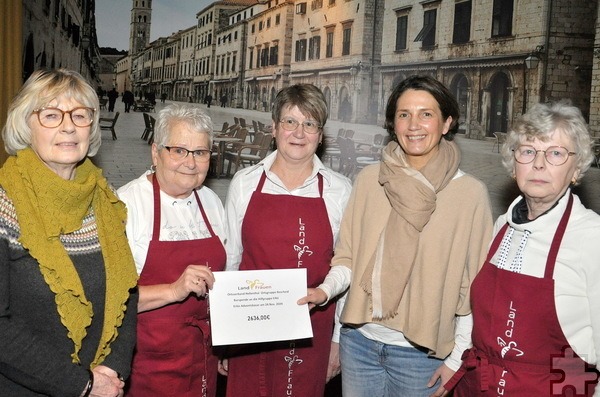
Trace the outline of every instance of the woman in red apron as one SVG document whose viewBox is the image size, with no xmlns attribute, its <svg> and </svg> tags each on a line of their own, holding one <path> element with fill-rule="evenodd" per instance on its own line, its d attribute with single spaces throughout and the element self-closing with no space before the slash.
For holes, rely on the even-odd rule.
<svg viewBox="0 0 600 397">
<path fill-rule="evenodd" d="M 600 330 L 597 326 L 600 314 L 600 306 L 597 297 L 600 286 L 600 273 L 597 266 L 600 217 L 585 208 L 570 190 L 568 185 L 577 183 L 591 163 L 590 140 L 585 121 L 577 108 L 563 103 L 550 105 L 540 104 L 535 106 L 514 125 L 503 150 L 505 163 L 514 176 L 523 195 L 514 201 L 507 213 L 498 220 L 497 225 L 500 229 L 493 242 L 485 264 L 473 283 L 471 291 L 474 325 L 472 336 L 474 347 L 464 353 L 462 367 L 445 387 L 449 390 L 458 382 L 454 390 L 454 396 L 593 396 L 599 378 L 595 369 L 598 359 Z"/>
<path fill-rule="evenodd" d="M 313 85 L 297 85 L 281 90 L 275 101 L 273 113 L 273 131 L 278 149 L 257 166 L 239 171 L 232 181 L 226 205 L 229 225 L 228 244 L 232 245 L 232 256 L 227 268 L 241 270 L 303 268 L 307 269 L 309 287 L 315 287 L 321 283 L 329 269 L 334 240 L 351 187 L 348 179 L 324 167 L 314 153 L 322 139 L 322 128 L 327 118 L 326 105 L 322 93 Z M 331 304 L 310 312 L 314 337 L 310 339 L 232 346 L 229 358 L 224 364 L 228 369 L 227 396 L 322 396 L 326 382 L 337 368 L 328 368 L 330 350 L 333 345 L 334 363 L 337 356 L 337 343 L 332 344 L 335 306 Z"/>
<path fill-rule="evenodd" d="M 161 111 L 158 116 L 152 153 L 155 172 L 140 177 L 119 190 L 120 197 L 126 202 L 129 213 L 127 229 L 137 266 L 143 262 L 139 282 L 140 295 L 136 349 L 127 396 L 215 396 L 218 359 L 213 355 L 210 340 L 209 308 L 206 294 L 214 281 L 212 271 L 224 270 L 226 254 L 216 229 L 223 235 L 222 220 L 224 211 L 217 196 L 205 187 L 201 187 L 209 167 L 212 127 L 210 120 L 200 109 L 184 105 L 172 105 Z"/>
</svg>

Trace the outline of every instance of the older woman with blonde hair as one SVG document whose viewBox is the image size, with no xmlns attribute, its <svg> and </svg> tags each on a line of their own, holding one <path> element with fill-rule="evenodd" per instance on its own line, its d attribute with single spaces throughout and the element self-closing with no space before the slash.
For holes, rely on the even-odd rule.
<svg viewBox="0 0 600 397">
<path fill-rule="evenodd" d="M 126 207 L 118 199 L 99 169 L 87 158 L 97 153 L 101 140 L 98 122 L 98 99 L 94 90 L 78 73 L 61 69 L 35 72 L 26 82 L 12 102 L 2 134 L 9 157 L 0 171 L 0 352 L 0 389 L 5 396 L 123 396 L 124 379 L 128 377 L 135 340 L 137 293 L 134 289 L 137 278 L 132 255 L 125 234 Z"/>
<path fill-rule="evenodd" d="M 186 104 L 172 104 L 159 111 L 155 128 L 155 138 L 152 148 L 152 169 L 119 189 L 118 194 L 128 206 L 127 233 L 139 274 L 138 339 L 127 396 L 215 396 L 218 358 L 212 353 L 210 339 L 209 308 L 206 294 L 215 281 L 212 271 L 223 270 L 226 262 L 224 209 L 219 197 L 204 184 L 210 162 L 213 133 L 212 120 L 198 107 Z"/>
<path fill-rule="evenodd" d="M 566 102 L 536 104 L 512 126 L 502 150 L 504 166 L 515 179 L 522 195 L 515 199 L 505 214 L 499 217 L 495 225 L 495 237 L 483 268 L 473 282 L 471 297 L 474 318 L 473 347 L 463 355 L 463 366 L 455 377 L 454 382 L 462 377 L 454 391 L 454 396 L 494 396 L 498 395 L 521 396 L 564 395 L 564 388 L 576 389 L 577 395 L 600 396 L 600 388 L 596 387 L 598 376 L 594 369 L 600 361 L 600 247 L 600 216 L 583 206 L 570 187 L 579 183 L 593 160 L 589 130 L 579 109 Z M 453 382 L 445 386 L 452 389 Z"/>
</svg>

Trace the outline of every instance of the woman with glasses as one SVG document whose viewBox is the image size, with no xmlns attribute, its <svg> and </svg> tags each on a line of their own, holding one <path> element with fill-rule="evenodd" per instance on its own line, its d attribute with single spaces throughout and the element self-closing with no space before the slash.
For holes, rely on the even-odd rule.
<svg viewBox="0 0 600 397">
<path fill-rule="evenodd" d="M 321 91 L 313 85 L 301 84 L 282 89 L 276 97 L 272 111 L 272 129 L 277 149 L 257 165 L 238 171 L 231 182 L 226 201 L 226 209 L 228 228 L 228 270 L 247 270 L 293 268 L 303 267 L 307 269 L 309 287 L 319 285 L 328 271 L 343 212 L 351 190 L 351 183 L 347 178 L 325 167 L 315 153 L 323 138 L 323 131 L 327 118 L 327 105 Z M 326 382 L 339 371 L 338 344 L 332 341 L 335 305 L 329 304 L 314 311 L 311 316 L 314 337 L 311 339 L 238 346 L 231 352 L 233 356 L 223 362 L 222 373 L 228 371 L 227 396 L 284 396 L 291 392 L 295 396 L 322 396 Z"/>
<path fill-rule="evenodd" d="M 513 125 L 502 148 L 503 164 L 516 181 L 522 195 L 513 201 L 506 214 L 500 216 L 495 225 L 496 234 L 482 269 L 473 282 L 471 293 L 474 320 L 473 347 L 463 355 L 463 366 L 454 380 L 462 378 L 454 390 L 454 396 L 562 396 L 569 387 L 575 396 L 600 396 L 600 390 L 596 385 L 599 375 L 592 369 L 599 364 L 600 350 L 600 216 L 584 207 L 570 187 L 578 184 L 592 162 L 591 141 L 586 123 L 579 109 L 565 102 L 552 104 L 536 104 Z"/>
<path fill-rule="evenodd" d="M 88 158 L 97 154 L 101 141 L 98 109 L 99 101 L 94 89 L 75 71 L 59 70 L 34 72 L 11 103 L 2 133 L 8 158 L 0 172 L 0 391 L 3 396 L 123 396 L 124 381 L 129 375 L 135 340 L 137 294 L 135 287 L 137 278 L 132 255 L 125 233 L 126 210 L 100 171 Z"/>
<path fill-rule="evenodd" d="M 460 366 L 462 352 L 470 346 L 471 316 L 468 294 L 471 282 L 481 265 L 491 236 L 492 216 L 486 188 L 482 183 L 459 169 L 461 154 L 453 139 L 458 128 L 459 108 L 454 96 L 442 83 L 432 77 L 419 75 L 406 78 L 394 88 L 387 102 L 385 125 L 392 140 L 383 150 L 381 163 L 366 167 L 357 177 L 344 217 L 331 270 L 324 282 L 299 303 L 323 304 L 349 288 L 341 316 L 340 352 L 343 396 L 401 396 L 420 397 L 446 395 L 443 385 Z"/>
<path fill-rule="evenodd" d="M 223 205 L 217 195 L 203 184 L 208 171 L 213 137 L 213 122 L 198 106 L 172 104 L 160 111 L 155 124 L 155 137 L 152 146 L 152 165 L 151 170 L 117 190 L 120 198 L 126 203 L 128 211 L 127 233 L 139 275 L 139 291 L 137 341 L 130 383 L 127 392 L 127 396 L 215 396 L 218 359 L 213 355 L 210 343 L 209 307 L 206 295 L 214 283 L 213 271 L 224 270 L 226 259 L 224 246 L 225 230 Z"/>
</svg>

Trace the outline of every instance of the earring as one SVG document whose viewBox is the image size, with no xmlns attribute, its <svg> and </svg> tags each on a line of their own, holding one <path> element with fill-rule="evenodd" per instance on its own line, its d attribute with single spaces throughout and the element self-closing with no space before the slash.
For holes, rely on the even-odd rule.
<svg viewBox="0 0 600 397">
<path fill-rule="evenodd" d="M 150 171 L 153 172 L 157 171 L 156 170 L 156 165 L 152 164 L 150 167 Z"/>
</svg>

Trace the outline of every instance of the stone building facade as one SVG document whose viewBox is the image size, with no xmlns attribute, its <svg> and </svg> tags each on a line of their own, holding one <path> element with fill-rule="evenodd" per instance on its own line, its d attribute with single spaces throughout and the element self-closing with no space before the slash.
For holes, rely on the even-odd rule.
<svg viewBox="0 0 600 397">
<path fill-rule="evenodd" d="M 385 35 L 383 40 L 381 74 L 383 88 L 379 93 L 380 109 L 395 84 L 410 74 L 423 73 L 433 75 L 445 83 L 458 97 L 461 108 L 461 131 L 472 138 L 482 138 L 507 130 L 512 120 L 527 110 L 534 103 L 569 98 L 588 115 L 593 41 L 597 2 L 586 0 L 533 0 L 529 1 L 497 0 L 423 1 L 396 0 L 386 2 L 384 25 L 387 31 L 396 31 L 395 35 Z"/>
<path fill-rule="evenodd" d="M 593 51 L 592 69 L 590 103 L 590 113 L 589 122 L 590 128 L 594 136 L 600 137 L 600 7 L 598 7 L 596 15 L 595 30 L 595 37 Z"/>
<path fill-rule="evenodd" d="M 183 67 L 180 56 L 176 82 L 191 81 L 190 98 L 201 102 L 209 92 L 216 103 L 225 92 L 230 105 L 268 111 L 277 91 L 288 84 L 313 83 L 325 93 L 331 119 L 382 125 L 387 97 L 396 83 L 411 74 L 429 74 L 443 81 L 457 97 L 461 108 L 460 132 L 471 138 L 482 139 L 507 130 L 511 122 L 536 102 L 569 99 L 584 112 L 596 134 L 600 135 L 600 85 L 597 81 L 600 52 L 598 17 L 599 9 L 597 0 L 387 0 L 274 0 L 261 2 L 236 0 L 215 2 L 197 13 L 198 23 L 185 34 L 195 35 L 194 51 L 184 59 L 192 68 Z M 141 86 L 149 77 L 144 70 L 152 67 L 153 55 L 145 54 L 143 62 L 132 60 L 132 79 Z M 160 43 L 151 43 L 144 51 L 152 53 Z"/>
<path fill-rule="evenodd" d="M 246 49 L 245 64 L 245 73 L 243 81 L 243 107 L 263 111 L 270 111 L 276 94 L 278 90 L 288 85 L 292 50 L 292 38 L 294 1 L 275 1 L 263 11 L 254 15 L 247 20 L 248 28 L 247 40 L 245 44 Z"/>
<path fill-rule="evenodd" d="M 97 42 L 95 24 L 95 0 L 55 0 L 37 1 L 23 0 L 22 42 L 23 66 L 23 80 L 27 79 L 35 70 L 42 68 L 66 68 L 80 72 L 93 85 L 97 85 L 99 80 L 98 72 L 100 61 L 100 56 Z"/>
<path fill-rule="evenodd" d="M 125 55 L 116 61 L 114 70 L 115 74 L 115 86 L 118 92 L 123 92 L 126 90 L 132 90 L 131 73 L 130 75 L 131 67 L 131 58 L 129 55 Z"/>
<path fill-rule="evenodd" d="M 196 26 L 193 26 L 179 32 L 179 56 L 178 73 L 175 80 L 175 87 L 173 95 L 171 99 L 182 101 L 188 101 L 193 91 L 194 63 L 196 40 Z"/>
</svg>

